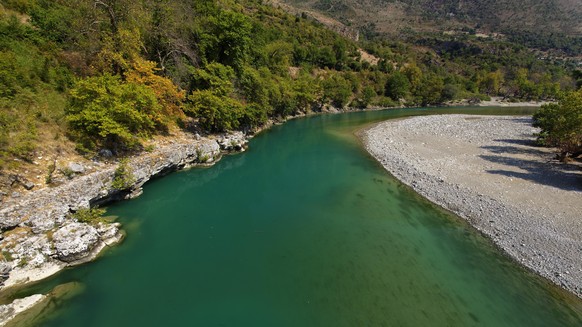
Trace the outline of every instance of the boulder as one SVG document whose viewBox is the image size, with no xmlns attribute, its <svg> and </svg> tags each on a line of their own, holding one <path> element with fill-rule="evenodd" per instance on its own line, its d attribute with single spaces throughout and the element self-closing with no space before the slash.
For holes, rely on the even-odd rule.
<svg viewBox="0 0 582 327">
<path fill-rule="evenodd" d="M 31 190 L 34 188 L 35 184 L 24 177 L 18 175 L 16 181 L 21 185 L 27 190 Z"/>
<path fill-rule="evenodd" d="M 109 158 L 113 156 L 113 152 L 111 150 L 107 149 L 101 149 L 98 153 L 98 155 L 102 157 Z"/>
<path fill-rule="evenodd" d="M 81 174 L 85 172 L 85 168 L 82 164 L 74 162 L 72 162 L 68 164 L 68 167 L 70 171 L 77 174 Z"/>
<path fill-rule="evenodd" d="M 7 263 L 3 263 L 5 262 L 1 263 L 0 264 L 0 286 L 4 285 L 4 283 L 9 277 L 10 271 L 12 270 L 12 266 Z"/>
<path fill-rule="evenodd" d="M 217 141 L 217 142 L 222 150 L 231 151 L 243 151 L 245 146 L 248 142 L 248 140 L 244 133 L 238 131 L 236 132 L 232 132 L 221 136 Z"/>
<path fill-rule="evenodd" d="M 58 259 L 67 262 L 71 262 L 82 259 L 90 254 L 100 240 L 98 231 L 94 227 L 87 224 L 76 222 L 72 222 L 58 229 L 53 235 L 54 248 Z"/>
</svg>

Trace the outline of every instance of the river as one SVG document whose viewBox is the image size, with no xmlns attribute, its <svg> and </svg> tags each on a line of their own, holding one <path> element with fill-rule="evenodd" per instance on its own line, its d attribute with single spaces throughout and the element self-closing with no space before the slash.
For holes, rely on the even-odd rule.
<svg viewBox="0 0 582 327">
<path fill-rule="evenodd" d="M 522 268 L 504 255 L 488 240 L 459 218 L 428 202 L 390 176 L 363 148 L 352 132 L 372 122 L 410 115 L 434 113 L 471 113 L 486 114 L 531 113 L 531 109 L 502 108 L 488 109 L 463 108 L 459 109 L 414 109 L 323 115 L 294 120 L 268 130 L 252 140 L 248 152 L 225 157 L 213 167 L 179 172 L 147 183 L 140 198 L 111 205 L 106 213 L 117 216 L 127 232 L 126 240 L 94 262 L 67 270 L 52 278 L 28 289 L 26 293 L 45 292 L 60 284 L 74 281 L 83 288 L 72 298 L 55 302 L 50 312 L 35 326 L 282 326 L 582 326 L 582 301 Z"/>
</svg>

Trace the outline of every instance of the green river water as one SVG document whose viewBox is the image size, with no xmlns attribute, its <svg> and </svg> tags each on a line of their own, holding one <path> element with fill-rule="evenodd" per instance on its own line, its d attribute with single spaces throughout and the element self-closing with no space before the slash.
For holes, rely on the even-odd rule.
<svg viewBox="0 0 582 327">
<path fill-rule="evenodd" d="M 94 262 L 64 271 L 55 277 L 30 288 L 25 292 L 45 292 L 62 283 L 75 282 L 81 287 L 73 298 L 57 300 L 50 311 L 36 326 L 282 326 L 582 326 L 582 304 L 580 300 L 518 266 L 462 220 L 429 203 L 391 177 L 364 149 L 353 134 L 355 130 L 372 122 L 409 115 L 450 112 L 489 113 L 532 113 L 525 109 L 413 109 L 316 116 L 292 121 L 265 132 L 252 140 L 248 152 L 225 157 L 213 167 L 180 172 L 149 182 L 139 198 L 110 206 L 107 213 L 118 216 L 128 234 L 125 241 Z"/>
</svg>

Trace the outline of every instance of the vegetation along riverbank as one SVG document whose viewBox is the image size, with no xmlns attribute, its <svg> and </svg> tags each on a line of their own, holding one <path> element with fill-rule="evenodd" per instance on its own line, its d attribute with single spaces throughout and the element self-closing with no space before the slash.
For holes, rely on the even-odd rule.
<svg viewBox="0 0 582 327">
<path fill-rule="evenodd" d="M 8 286 L 40 279 L 69 266 L 91 260 L 103 248 L 121 240 L 120 226 L 103 218 L 98 206 L 113 200 L 137 196 L 146 180 L 194 164 L 207 164 L 217 159 L 222 151 L 243 150 L 247 137 L 273 123 L 308 114 L 335 110 L 475 103 L 514 104 L 524 102 L 553 101 L 582 85 L 582 74 L 572 60 L 543 60 L 537 52 L 509 38 L 478 38 L 474 35 L 437 35 L 412 41 L 402 38 L 381 38 L 368 33 L 361 39 L 343 28 L 328 30 L 325 17 L 287 8 L 287 12 L 256 0 L 198 1 L 80 1 L 10 0 L 0 3 L 0 280 Z M 17 305 L 1 307 L 5 317 L 12 316 Z"/>
</svg>

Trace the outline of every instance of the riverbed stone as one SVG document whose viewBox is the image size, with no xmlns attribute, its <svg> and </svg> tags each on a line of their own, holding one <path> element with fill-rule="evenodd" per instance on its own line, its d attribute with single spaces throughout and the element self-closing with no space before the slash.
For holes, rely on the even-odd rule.
<svg viewBox="0 0 582 327">
<path fill-rule="evenodd" d="M 493 117 L 486 116 L 447 115 L 443 116 L 425 116 L 377 124 L 361 134 L 368 150 L 388 170 L 397 178 L 428 199 L 459 215 L 480 231 L 491 238 L 496 244 L 515 260 L 582 298 L 582 262 L 580 258 L 582 246 L 582 228 L 579 209 L 571 204 L 579 202 L 582 191 L 579 182 L 581 174 L 579 168 L 552 161 L 553 150 L 533 147 L 537 130 L 532 126 L 532 117 L 501 116 Z"/>
</svg>

